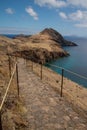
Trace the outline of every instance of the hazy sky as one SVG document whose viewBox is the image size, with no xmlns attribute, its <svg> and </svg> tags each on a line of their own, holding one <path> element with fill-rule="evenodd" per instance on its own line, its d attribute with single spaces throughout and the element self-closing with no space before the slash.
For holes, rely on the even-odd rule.
<svg viewBox="0 0 87 130">
<path fill-rule="evenodd" d="M 60 32 L 61 34 L 66 35 L 72 35 L 83 36 L 87 36 L 87 0 L 0 0 L 0 33 L 3 34 L 11 33 L 11 34 L 15 33 L 15 34 L 19 33 L 23 33 L 27 34 L 36 33 L 44 29 L 45 28 L 53 28 Z"/>
</svg>

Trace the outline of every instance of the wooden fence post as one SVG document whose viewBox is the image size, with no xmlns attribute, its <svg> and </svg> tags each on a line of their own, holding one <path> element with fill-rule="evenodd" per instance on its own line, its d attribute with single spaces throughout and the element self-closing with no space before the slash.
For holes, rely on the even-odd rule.
<svg viewBox="0 0 87 130">
<path fill-rule="evenodd" d="M 16 61 L 17 63 L 17 56 L 15 56 Z"/>
<path fill-rule="evenodd" d="M 16 74 L 17 80 L 17 84 L 18 96 L 19 98 L 19 83 L 18 72 L 18 65 L 16 63 Z"/>
<path fill-rule="evenodd" d="M 62 98 L 63 94 L 63 81 L 64 69 L 62 69 L 62 74 L 61 85 L 61 91 L 60 95 Z"/>
<path fill-rule="evenodd" d="M 9 75 L 11 79 L 11 59 L 10 55 L 8 55 L 8 59 L 9 65 Z"/>
<path fill-rule="evenodd" d="M 24 63 L 26 66 L 26 58 L 24 58 Z"/>
<path fill-rule="evenodd" d="M 32 62 L 32 72 L 33 70 L 33 60 Z"/>
<path fill-rule="evenodd" d="M 42 68 L 43 66 L 41 61 L 41 63 L 41 81 L 42 79 Z"/>
<path fill-rule="evenodd" d="M 2 124 L 1 115 L 1 111 L 0 113 L 0 130 L 2 130 Z"/>
</svg>

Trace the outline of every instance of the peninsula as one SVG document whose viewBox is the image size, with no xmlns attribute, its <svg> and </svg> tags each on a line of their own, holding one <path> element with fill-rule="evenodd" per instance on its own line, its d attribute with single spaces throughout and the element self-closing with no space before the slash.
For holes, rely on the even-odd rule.
<svg viewBox="0 0 87 130">
<path fill-rule="evenodd" d="M 3 52 L 8 53 L 21 57 L 29 59 L 34 61 L 35 62 L 41 63 L 41 62 L 45 63 L 58 58 L 66 56 L 69 56 L 69 53 L 65 51 L 62 47 L 65 46 L 76 46 L 76 44 L 70 41 L 65 40 L 61 34 L 55 30 L 51 28 L 47 28 L 45 29 L 41 32 L 37 34 L 29 36 L 21 35 L 19 35 L 13 38 L 13 39 L 5 37 L 6 36 L 0 36 L 0 42 L 1 52 L 3 49 Z"/>
<path fill-rule="evenodd" d="M 20 51 L 19 50 L 14 53 L 17 55 L 22 55 L 22 56 L 34 61 L 35 62 L 39 62 L 39 63 L 43 61 L 43 63 L 48 62 L 48 61 L 56 59 L 60 57 L 68 56 L 69 54 L 69 53 L 65 51 L 62 47 L 65 46 L 76 46 L 76 44 L 72 42 L 65 40 L 61 34 L 55 30 L 51 28 L 47 28 L 45 29 L 41 32 L 37 34 L 31 36 L 27 36 L 21 35 L 15 37 L 14 39 L 16 40 L 20 40 L 21 41 L 20 43 L 22 44 L 18 44 L 18 49 L 19 47 Z"/>
</svg>

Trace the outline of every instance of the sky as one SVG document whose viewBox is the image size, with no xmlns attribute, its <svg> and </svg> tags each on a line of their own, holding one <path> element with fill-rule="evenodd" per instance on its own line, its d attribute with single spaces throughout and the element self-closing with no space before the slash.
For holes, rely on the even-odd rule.
<svg viewBox="0 0 87 130">
<path fill-rule="evenodd" d="M 62 34 L 63 35 L 68 36 L 66 35 L 78 36 L 82 36 L 87 37 L 87 0 L 0 0 L 0 34 L 34 34 L 39 32 L 46 28 L 52 28 L 56 30 Z"/>
</svg>

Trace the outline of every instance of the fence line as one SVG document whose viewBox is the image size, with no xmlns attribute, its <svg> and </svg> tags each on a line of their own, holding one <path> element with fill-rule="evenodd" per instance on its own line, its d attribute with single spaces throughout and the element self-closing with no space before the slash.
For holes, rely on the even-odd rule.
<svg viewBox="0 0 87 130">
<path fill-rule="evenodd" d="M 54 65 L 47 63 L 45 64 L 48 65 L 58 68 L 62 70 L 63 69 L 68 72 L 77 76 L 86 80 L 87 80 L 87 77 L 83 76 L 72 71 L 59 66 Z"/>
<path fill-rule="evenodd" d="M 64 75 L 64 71 L 68 72 L 76 76 L 85 80 L 87 80 L 87 77 L 81 75 L 69 70 L 59 66 L 54 65 L 47 63 L 45 64 L 47 65 L 51 65 L 49 66 L 55 67 L 61 70 L 62 71 L 61 78 L 61 87 L 60 85 L 61 89 L 60 94 L 61 98 L 63 95 L 63 87 L 64 83 L 62 82 L 64 82 L 63 79 Z"/>
<path fill-rule="evenodd" d="M 10 75 L 10 79 L 8 83 L 7 88 L 3 97 L 1 104 L 0 104 L 0 130 L 3 130 L 3 128 L 2 128 L 2 119 L 1 119 L 2 118 L 2 109 L 5 102 L 11 83 L 12 82 L 14 75 L 16 73 L 16 77 L 17 79 L 16 79 L 17 80 L 17 91 L 18 91 L 18 97 L 19 97 L 19 78 L 18 78 L 18 64 L 17 64 L 17 58 L 14 67 L 13 67 L 13 72 L 11 68 L 11 56 L 8 55 L 8 61 L 9 61 L 9 75 Z M 12 71 L 12 72 L 11 71 Z"/>
<path fill-rule="evenodd" d="M 8 55 L 8 59 L 9 65 L 9 75 L 11 79 L 11 57 L 12 56 Z"/>
<path fill-rule="evenodd" d="M 63 92 L 63 81 L 64 69 L 62 69 L 62 74 L 61 85 L 61 93 L 60 94 L 62 98 Z"/>
<path fill-rule="evenodd" d="M 10 85 L 14 75 L 16 70 L 16 67 L 17 63 L 16 63 L 12 74 L 7 87 L 6 91 L 1 104 L 0 107 L 0 112 L 2 108 L 6 98 Z"/>
<path fill-rule="evenodd" d="M 13 72 L 11 72 L 12 68 L 11 70 L 11 58 L 10 60 L 11 56 L 10 58 L 8 56 L 9 60 L 9 69 L 10 79 L 8 84 L 7 87 L 6 91 L 0 106 L 0 130 L 2 130 L 1 114 L 1 111 L 3 106 L 8 93 L 11 83 L 15 73 L 16 72 L 17 81 L 17 85 L 18 97 L 19 95 L 19 82 L 18 75 L 19 77 L 18 72 L 18 65 L 16 60 L 16 62 L 13 69 Z M 63 89 L 64 85 L 64 71 L 66 71 L 75 75 L 86 80 L 87 80 L 87 78 L 78 74 L 71 71 L 62 67 L 54 65 L 47 63 L 45 64 L 48 65 L 61 69 L 62 73 L 62 75 L 60 75 L 61 80 L 60 78 L 61 82 L 60 83 L 60 94 L 61 98 L 63 95 L 63 91 L 64 87 Z M 40 73 L 39 71 L 40 75 L 40 79 L 42 80 L 43 78 L 44 68 L 42 64 L 38 64 L 40 69 Z M 32 60 L 31 62 L 31 66 L 30 66 L 32 71 L 34 71 L 34 64 L 35 64 Z M 70 95 L 73 96 L 73 93 L 70 93 L 68 94 L 72 94 Z M 66 88 L 67 94 L 68 92 L 68 88 L 67 90 Z M 84 102 L 80 102 L 84 105 L 86 105 L 82 103 Z M 27 65 L 27 61 L 26 59 L 26 63 Z M 57 79 L 56 82 L 57 84 Z M 46 75 L 45 76 L 46 78 Z"/>
<path fill-rule="evenodd" d="M 18 68 L 18 64 L 16 64 L 16 72 L 17 84 L 18 96 L 19 98 L 19 81 Z"/>
<path fill-rule="evenodd" d="M 39 75 L 40 79 L 46 80 L 44 81 L 48 83 L 52 86 L 52 87 L 59 92 L 61 97 L 63 96 L 67 98 L 70 103 L 74 105 L 77 110 L 78 110 L 80 107 L 83 112 L 83 110 L 87 112 L 86 107 L 87 109 L 87 102 L 86 104 L 87 98 L 87 89 L 83 87 L 77 83 L 71 80 L 67 80 L 71 78 L 68 78 L 64 77 L 64 71 L 67 72 L 68 72 L 79 77 L 80 78 L 87 80 L 87 77 L 82 76 L 69 70 L 59 66 L 54 65 L 47 63 L 44 65 L 49 65 L 57 68 L 61 70 L 61 74 L 59 74 L 55 72 L 46 66 L 42 65 L 38 63 L 33 62 L 33 63 L 31 63 L 31 61 L 27 60 L 28 61 L 29 61 L 28 63 L 27 61 L 27 67 L 28 67 L 32 70 L 31 66 L 30 68 L 30 63 L 34 65 L 33 66 L 33 72 L 35 72 L 35 74 Z M 38 67 L 41 70 L 39 71 L 38 72 Z"/>
</svg>

